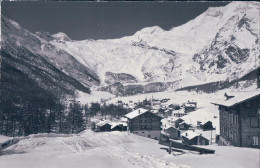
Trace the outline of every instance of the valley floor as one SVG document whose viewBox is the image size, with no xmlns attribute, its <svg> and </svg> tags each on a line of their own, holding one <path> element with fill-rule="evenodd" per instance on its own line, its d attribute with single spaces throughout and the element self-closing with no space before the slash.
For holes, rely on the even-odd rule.
<svg viewBox="0 0 260 168">
<path fill-rule="evenodd" d="M 200 155 L 194 152 L 188 152 L 182 155 L 170 155 L 164 150 L 159 148 L 164 146 L 158 144 L 158 141 L 139 136 L 126 132 L 109 132 L 97 133 L 87 130 L 77 135 L 40 134 L 39 134 L 21 138 L 19 143 L 0 152 L 0 168 L 26 168 L 30 167 L 45 168 L 79 168 L 84 167 L 103 168 L 107 167 L 120 168 L 124 167 L 127 168 L 133 167 L 137 168 L 141 167 L 154 168 L 172 167 L 173 168 L 195 167 L 228 168 L 232 167 L 241 168 L 255 168 L 259 167 L 259 150 L 255 149 L 231 147 L 225 147 L 213 145 L 207 146 L 207 148 L 216 150 L 216 154 Z M 9 137 L 0 136 L 0 142 L 5 141 Z"/>
</svg>

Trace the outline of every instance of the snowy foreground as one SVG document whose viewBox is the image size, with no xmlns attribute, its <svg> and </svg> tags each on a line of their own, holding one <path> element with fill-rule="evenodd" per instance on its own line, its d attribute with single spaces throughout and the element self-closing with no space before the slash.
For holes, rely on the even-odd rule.
<svg viewBox="0 0 260 168">
<path fill-rule="evenodd" d="M 112 132 L 96 133 L 89 130 L 77 135 L 40 134 L 23 137 L 19 143 L 0 152 L 0 168 L 27 168 L 31 167 L 44 168 L 72 168 L 83 167 L 104 168 L 111 167 L 115 168 L 142 167 L 155 167 L 159 168 L 168 167 L 206 167 L 204 168 L 213 167 L 222 167 L 251 168 L 255 168 L 259 167 L 259 150 L 254 149 L 231 147 L 211 146 L 207 146 L 207 148 L 216 150 L 216 154 L 200 155 L 194 152 L 188 152 L 183 155 L 170 155 L 164 150 L 160 149 L 161 145 L 159 145 L 157 141 L 125 132 Z M 0 136 L 0 143 L 10 138 L 4 136 Z"/>
</svg>

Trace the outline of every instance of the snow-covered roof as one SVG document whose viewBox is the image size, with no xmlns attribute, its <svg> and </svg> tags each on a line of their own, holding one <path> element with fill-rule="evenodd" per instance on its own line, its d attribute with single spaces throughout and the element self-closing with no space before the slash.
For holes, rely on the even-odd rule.
<svg viewBox="0 0 260 168">
<path fill-rule="evenodd" d="M 134 110 L 134 111 L 127 114 L 124 116 L 130 119 L 132 119 L 136 117 L 149 111 L 149 110 L 141 108 L 140 108 L 136 110 Z M 153 114 L 161 118 L 163 118 L 159 116 L 151 112 Z"/>
<path fill-rule="evenodd" d="M 124 117 L 122 118 L 121 119 L 122 122 L 127 122 L 127 118 Z"/>
<path fill-rule="evenodd" d="M 171 128 L 176 129 L 177 129 L 177 128 L 171 125 L 169 125 L 163 129 L 167 130 Z"/>
<path fill-rule="evenodd" d="M 179 124 L 179 125 L 184 124 L 189 125 L 187 122 L 183 121 L 180 123 Z"/>
<path fill-rule="evenodd" d="M 177 121 L 175 120 L 179 119 L 179 117 L 171 116 L 168 118 L 167 119 L 167 120 L 172 121 Z"/>
<path fill-rule="evenodd" d="M 127 126 L 127 123 L 121 122 L 114 122 L 112 123 L 108 123 L 111 125 L 111 129 L 115 128 L 117 126 Z"/>
<path fill-rule="evenodd" d="M 188 101 L 188 104 L 197 104 L 197 102 L 195 101 Z"/>
<path fill-rule="evenodd" d="M 182 132 L 182 136 L 183 136 L 190 140 L 191 139 L 193 139 L 195 137 L 201 135 L 192 131 L 187 131 L 183 133 Z"/>
<path fill-rule="evenodd" d="M 185 107 L 196 107 L 196 105 L 194 104 L 187 104 L 189 103 L 185 104 Z"/>
<path fill-rule="evenodd" d="M 169 136 L 171 135 L 163 130 L 160 132 L 164 135 Z"/>
<path fill-rule="evenodd" d="M 138 116 L 147 112 L 149 110 L 141 108 L 140 108 L 138 109 L 133 111 L 125 115 L 125 117 L 128 117 L 126 118 L 132 119 Z"/>
<path fill-rule="evenodd" d="M 175 110 L 174 109 L 173 114 L 179 113 L 178 114 L 182 113 L 180 114 L 185 114 L 185 110 L 184 109 L 180 109 L 179 110 Z"/>
<path fill-rule="evenodd" d="M 106 124 L 112 125 L 110 124 L 106 121 L 101 121 L 103 122 L 100 122 L 96 125 L 100 127 L 101 127 L 105 125 Z"/>
<path fill-rule="evenodd" d="M 236 105 L 245 101 L 249 99 L 253 98 L 257 96 L 260 96 L 260 89 L 257 90 L 248 92 L 242 92 L 235 94 L 235 97 L 231 98 L 227 100 L 221 100 L 214 102 L 212 102 L 212 104 L 226 106 L 226 107 L 230 107 Z M 234 95 L 234 94 L 233 92 L 232 95 Z"/>
<path fill-rule="evenodd" d="M 209 122 L 212 122 L 208 120 L 203 121 L 201 122 L 200 120 L 200 124 L 203 125 Z"/>
</svg>

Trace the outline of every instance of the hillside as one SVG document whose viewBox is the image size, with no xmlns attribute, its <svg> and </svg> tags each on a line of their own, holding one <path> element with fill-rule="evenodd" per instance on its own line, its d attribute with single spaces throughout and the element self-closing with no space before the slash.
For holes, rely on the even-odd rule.
<svg viewBox="0 0 260 168">
<path fill-rule="evenodd" d="M 1 83 L 6 92 L 11 92 L 18 89 L 18 93 L 21 92 L 27 93 L 32 92 L 35 94 L 44 94 L 48 92 L 53 96 L 49 97 L 56 97 L 64 95 L 74 95 L 75 89 L 86 93 L 90 93 L 90 87 L 99 84 L 99 80 L 94 72 L 80 63 L 72 56 L 65 51 L 58 49 L 47 41 L 35 35 L 24 29 L 17 23 L 2 16 L 1 23 L 2 40 L 1 44 L 2 50 L 1 48 L 2 62 L 1 60 L 2 68 L 1 66 L 2 76 Z M 17 80 L 22 77 L 27 80 L 28 83 L 19 81 Z M 40 89 L 40 92 L 33 91 L 34 85 Z M 29 87 L 29 83 L 35 83 Z M 27 85 L 25 90 L 23 92 L 24 86 Z M 18 97 L 23 95 L 12 95 Z"/>
</svg>

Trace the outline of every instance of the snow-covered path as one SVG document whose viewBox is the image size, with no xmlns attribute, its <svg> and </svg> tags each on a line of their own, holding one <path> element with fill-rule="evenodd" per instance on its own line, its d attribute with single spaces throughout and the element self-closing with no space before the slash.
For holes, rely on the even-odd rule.
<svg viewBox="0 0 260 168">
<path fill-rule="evenodd" d="M 257 168 L 259 165 L 259 150 L 255 149 L 229 147 L 209 146 L 207 147 L 216 150 L 216 154 L 210 155 L 200 155 L 191 152 L 178 156 L 170 155 L 164 150 L 160 149 L 161 145 L 159 145 L 157 141 L 124 132 L 115 132 L 95 133 L 89 130 L 77 135 L 38 134 L 21 139 L 19 143 L 0 152 L 0 168 L 27 168 L 31 167 L 44 168 L 84 168 L 86 167 L 101 168 L 111 167 L 116 168 L 140 168 L 162 168 L 167 167 L 175 168 L 198 167 L 236 167 Z M 6 140 L 7 138 L 3 136 L 0 136 L 0 142 Z"/>
</svg>

